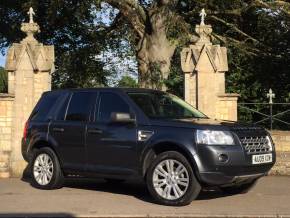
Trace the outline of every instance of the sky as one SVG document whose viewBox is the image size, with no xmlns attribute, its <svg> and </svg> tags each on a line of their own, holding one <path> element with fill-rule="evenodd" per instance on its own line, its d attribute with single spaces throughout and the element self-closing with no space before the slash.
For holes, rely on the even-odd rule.
<svg viewBox="0 0 290 218">
<path fill-rule="evenodd" d="M 5 60 L 5 56 L 3 56 L 0 52 L 0 66 L 3 66 L 4 68 Z"/>
</svg>

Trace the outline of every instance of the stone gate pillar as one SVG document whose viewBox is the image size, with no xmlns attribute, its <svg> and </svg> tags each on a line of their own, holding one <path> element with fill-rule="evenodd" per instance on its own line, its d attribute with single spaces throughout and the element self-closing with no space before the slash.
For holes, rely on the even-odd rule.
<svg viewBox="0 0 290 218">
<path fill-rule="evenodd" d="M 23 134 L 23 128 L 33 108 L 39 99 L 42 93 L 51 89 L 51 74 L 54 69 L 54 46 L 46 46 L 39 42 L 34 38 L 34 34 L 40 31 L 39 25 L 33 21 L 33 17 L 34 13 L 31 7 L 29 11 L 30 19 L 29 23 L 22 23 L 21 30 L 28 35 L 19 43 L 14 43 L 8 50 L 6 64 L 5 68 L 8 72 L 8 89 L 9 93 L 14 95 L 15 97 L 12 113 L 12 135 L 11 146 L 10 169 L 12 176 L 18 176 L 22 175 L 25 164 L 21 154 L 21 141 Z"/>
<path fill-rule="evenodd" d="M 181 53 L 181 64 L 184 75 L 184 92 L 185 100 L 192 105 L 203 112 L 211 118 L 229 120 L 237 120 L 237 106 L 238 94 L 231 94 L 225 93 L 225 74 L 228 70 L 227 49 L 218 45 L 212 45 L 211 38 L 212 29 L 211 25 L 204 25 L 204 16 L 200 25 L 196 25 L 195 30 L 199 37 L 199 39 L 193 44 L 188 47 L 183 49 Z M 200 15 L 205 16 L 204 10 Z"/>
</svg>

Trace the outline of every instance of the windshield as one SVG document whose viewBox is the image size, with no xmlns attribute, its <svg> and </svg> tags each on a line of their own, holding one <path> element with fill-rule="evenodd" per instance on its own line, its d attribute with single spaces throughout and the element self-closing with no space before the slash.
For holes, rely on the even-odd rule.
<svg viewBox="0 0 290 218">
<path fill-rule="evenodd" d="M 145 93 L 137 92 L 127 93 L 130 97 L 143 111 L 149 118 L 162 119 L 160 118 L 167 119 L 175 119 L 196 118 L 207 118 L 205 115 L 178 97 L 167 93 L 159 92 L 143 92 Z"/>
</svg>

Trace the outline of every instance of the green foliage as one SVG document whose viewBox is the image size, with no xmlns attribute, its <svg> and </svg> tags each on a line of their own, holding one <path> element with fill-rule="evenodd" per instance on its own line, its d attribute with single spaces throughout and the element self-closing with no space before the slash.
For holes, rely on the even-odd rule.
<svg viewBox="0 0 290 218">
<path fill-rule="evenodd" d="M 96 57 L 102 52 L 104 45 L 104 35 L 102 31 L 97 31 L 95 23 L 97 16 L 98 8 L 93 5 L 95 1 L 89 0 L 77 0 L 73 1 L 67 0 L 52 1 L 40 0 L 11 0 L 7 1 L 0 1 L 0 49 L 4 49 L 12 43 L 22 40 L 24 36 L 20 29 L 21 23 L 28 20 L 27 11 L 31 5 L 36 13 L 35 21 L 40 25 L 41 33 L 36 36 L 40 42 L 47 44 L 52 44 L 55 46 L 56 66 L 56 71 L 53 75 L 53 88 L 80 87 L 97 86 L 101 85 L 103 86 L 107 84 L 107 76 L 115 72 L 104 70 L 104 63 Z"/>
<path fill-rule="evenodd" d="M 172 61 L 174 64 L 171 65 L 171 70 L 170 68 L 171 73 L 169 75 L 168 79 L 164 81 L 165 85 L 166 85 L 168 90 L 167 91 L 178 96 L 183 98 L 184 96 L 184 76 L 182 71 L 180 65 L 176 64 L 175 63 L 179 63 L 181 62 L 180 57 L 180 53 L 181 49 L 179 46 L 176 51 L 172 59 Z"/>
<path fill-rule="evenodd" d="M 3 69 L 5 68 L 0 67 L 0 93 L 7 93 L 8 89 L 8 77 L 7 72 Z"/>
<path fill-rule="evenodd" d="M 137 81 L 133 78 L 130 76 L 123 76 L 119 82 L 118 81 L 117 87 L 128 88 L 137 88 L 138 86 Z"/>
</svg>

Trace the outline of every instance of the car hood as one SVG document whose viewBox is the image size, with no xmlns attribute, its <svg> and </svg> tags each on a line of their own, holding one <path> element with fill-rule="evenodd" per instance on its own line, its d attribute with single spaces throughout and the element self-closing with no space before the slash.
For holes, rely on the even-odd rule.
<svg viewBox="0 0 290 218">
<path fill-rule="evenodd" d="M 153 119 L 149 121 L 151 121 L 151 125 L 163 126 L 172 127 L 177 127 L 190 128 L 199 129 L 228 130 L 232 130 L 251 129 L 263 129 L 259 127 L 252 124 L 248 124 L 240 122 L 231 121 L 223 120 L 211 119 L 205 118 L 207 119 L 202 119 L 198 118 L 200 119 Z"/>
</svg>

